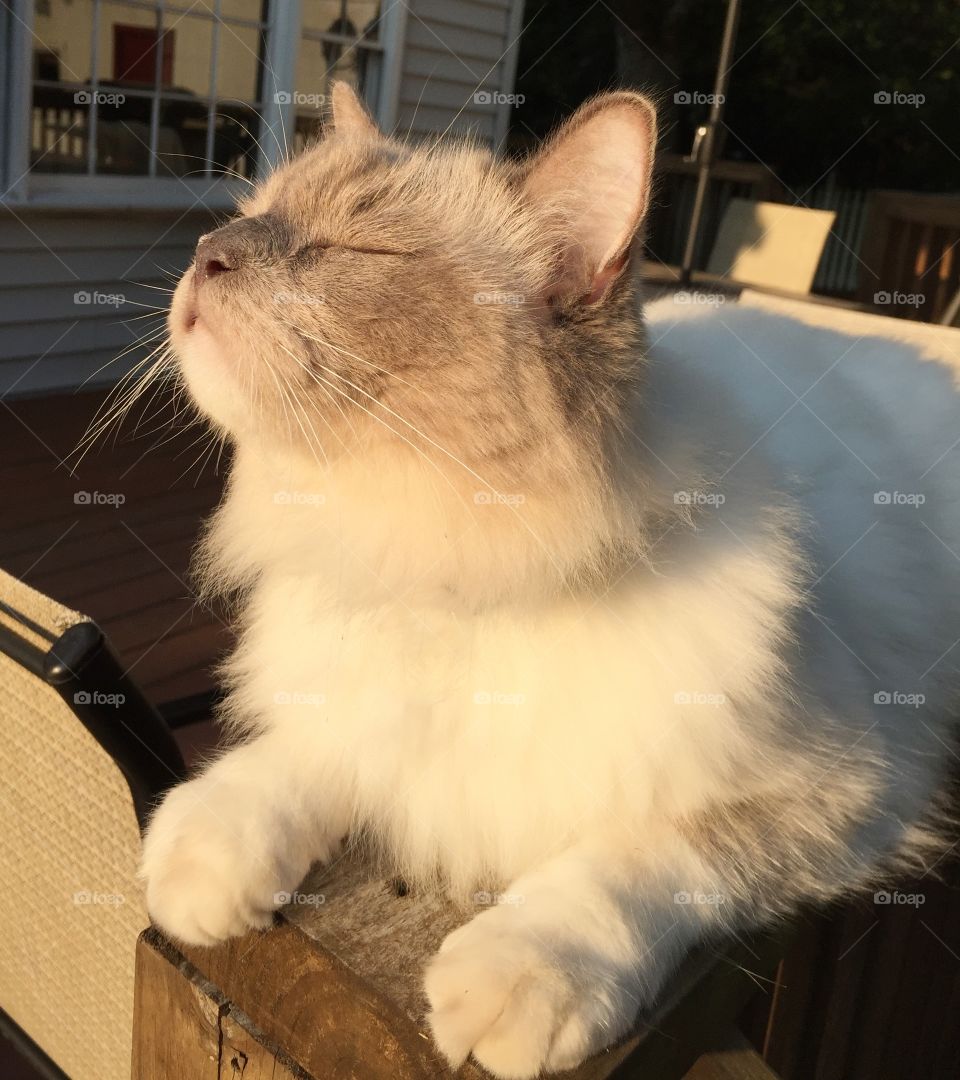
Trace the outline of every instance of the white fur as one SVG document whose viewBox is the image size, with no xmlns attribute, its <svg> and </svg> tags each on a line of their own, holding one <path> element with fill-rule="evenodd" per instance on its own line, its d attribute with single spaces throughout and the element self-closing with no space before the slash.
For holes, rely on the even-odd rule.
<svg viewBox="0 0 960 1080">
<path fill-rule="evenodd" d="M 221 572 L 251 589 L 242 644 L 229 666 L 233 721 L 253 738 L 168 798 L 153 820 L 143 857 L 150 909 L 162 927 L 185 940 L 206 943 L 263 922 L 272 894 L 296 886 L 311 859 L 323 858 L 348 827 L 368 831 L 412 879 L 441 875 L 461 898 L 490 883 L 505 895 L 450 937 L 425 978 L 434 1034 L 451 1063 L 472 1054 L 500 1077 L 525 1077 L 575 1064 L 622 1034 L 684 954 L 709 929 L 749 921 L 723 903 L 676 903 L 675 894 L 730 894 L 727 881 L 677 826 L 721 805 L 763 794 L 778 799 L 825 784 L 842 791 L 869 834 L 849 860 L 849 880 L 820 880 L 813 890 L 825 896 L 854 883 L 904 840 L 939 780 L 960 628 L 958 410 L 951 376 L 905 347 L 811 329 L 791 320 L 733 306 L 696 312 L 665 301 L 648 311 L 651 365 L 636 419 L 638 465 L 663 521 L 631 565 L 619 566 L 589 591 L 557 585 L 557 574 L 611 527 L 609 507 L 549 504 L 530 492 L 527 502 L 475 503 L 478 482 L 441 460 L 442 473 L 395 449 L 358 462 L 345 455 L 328 468 L 241 441 L 228 497 L 212 536 Z M 880 692 L 925 693 L 924 708 L 874 702 Z M 922 507 L 877 504 L 874 493 L 925 493 Z M 510 546 L 495 545 L 486 515 L 500 515 Z M 691 509 L 673 498 L 693 486 Z"/>
</svg>

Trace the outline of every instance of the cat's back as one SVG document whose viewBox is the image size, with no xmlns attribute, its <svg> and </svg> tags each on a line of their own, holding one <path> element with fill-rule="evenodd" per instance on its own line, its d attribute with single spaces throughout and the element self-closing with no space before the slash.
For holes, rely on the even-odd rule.
<svg viewBox="0 0 960 1080">
<path fill-rule="evenodd" d="M 650 361 L 646 408 L 660 428 L 652 436 L 655 451 L 664 434 L 683 433 L 698 444 L 716 491 L 728 499 L 718 507 L 721 517 L 739 498 L 750 500 L 760 475 L 798 505 L 807 524 L 800 542 L 812 570 L 811 604 L 873 672 L 882 672 L 904 687 L 926 670 L 949 677 L 941 657 L 960 634 L 960 396 L 950 348 L 935 338 L 928 349 L 872 334 L 847 333 L 810 325 L 796 318 L 734 303 L 696 309 L 664 300 L 648 308 Z"/>
<path fill-rule="evenodd" d="M 669 297 L 647 308 L 651 361 L 650 395 L 672 414 L 691 422 L 698 416 L 706 439 L 733 462 L 756 452 L 769 456 L 799 480 L 824 477 L 823 469 L 842 470 L 882 495 L 888 483 L 906 483 L 913 486 L 898 489 L 901 494 L 924 494 L 924 486 L 960 495 L 960 391 L 960 345 L 934 331 L 913 343 L 897 339 L 897 323 L 891 319 L 891 336 L 836 330 L 742 303 L 679 304 Z"/>
</svg>

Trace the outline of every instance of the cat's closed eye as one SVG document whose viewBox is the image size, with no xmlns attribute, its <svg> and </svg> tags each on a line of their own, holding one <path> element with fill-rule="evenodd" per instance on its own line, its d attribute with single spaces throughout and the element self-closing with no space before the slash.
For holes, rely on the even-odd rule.
<svg viewBox="0 0 960 1080">
<path fill-rule="evenodd" d="M 390 256 L 406 258 L 414 257 L 418 252 L 403 249 L 372 247 L 350 244 L 346 244 L 330 242 L 318 242 L 305 245 L 296 252 L 296 256 L 315 254 L 321 254 L 328 251 L 343 251 L 376 256 Z"/>
</svg>

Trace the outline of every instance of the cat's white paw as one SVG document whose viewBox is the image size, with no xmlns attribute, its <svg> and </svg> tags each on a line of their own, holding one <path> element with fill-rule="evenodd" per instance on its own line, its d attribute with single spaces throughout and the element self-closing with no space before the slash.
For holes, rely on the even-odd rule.
<svg viewBox="0 0 960 1080">
<path fill-rule="evenodd" d="M 425 987 L 431 1010 L 427 1018 L 439 1050 L 455 1068 L 471 1054 L 486 1069 L 505 1080 L 520 1080 L 574 1067 L 616 1039 L 628 1028 L 636 1011 L 607 972 L 590 970 L 590 958 L 584 956 L 580 963 L 572 953 L 531 929 L 515 912 L 495 908 L 450 934 L 426 970 Z"/>
<path fill-rule="evenodd" d="M 283 831 L 252 799 L 228 784 L 218 783 L 213 776 L 204 776 L 171 789 L 153 817 L 146 833 L 140 872 L 146 886 L 146 905 L 153 920 L 171 937 L 190 944 L 209 945 L 252 929 L 270 927 L 273 911 L 281 905 L 282 895 L 297 886 L 309 868 L 310 860 L 306 853 L 289 850 Z"/>
</svg>

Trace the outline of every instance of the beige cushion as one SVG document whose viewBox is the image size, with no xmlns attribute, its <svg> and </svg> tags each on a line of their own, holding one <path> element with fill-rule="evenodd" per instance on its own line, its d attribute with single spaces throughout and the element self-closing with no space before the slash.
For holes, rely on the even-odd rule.
<svg viewBox="0 0 960 1080">
<path fill-rule="evenodd" d="M 726 208 L 707 267 L 708 273 L 727 277 L 737 282 L 801 293 L 810 291 L 826 240 L 836 215 L 834 211 L 816 210 L 782 204 L 733 198 Z"/>
<path fill-rule="evenodd" d="M 130 792 L 120 771 L 52 688 L 0 653 L 0 887 L 0 1007 L 74 1080 L 128 1080 L 130 1073 L 135 944 L 139 933 L 148 923 L 142 891 L 135 877 L 140 848 L 139 830 Z M 81 619 L 0 570 L 0 600 L 57 635 Z M 45 650 L 50 644 L 0 611 L 0 620 Z"/>
</svg>

